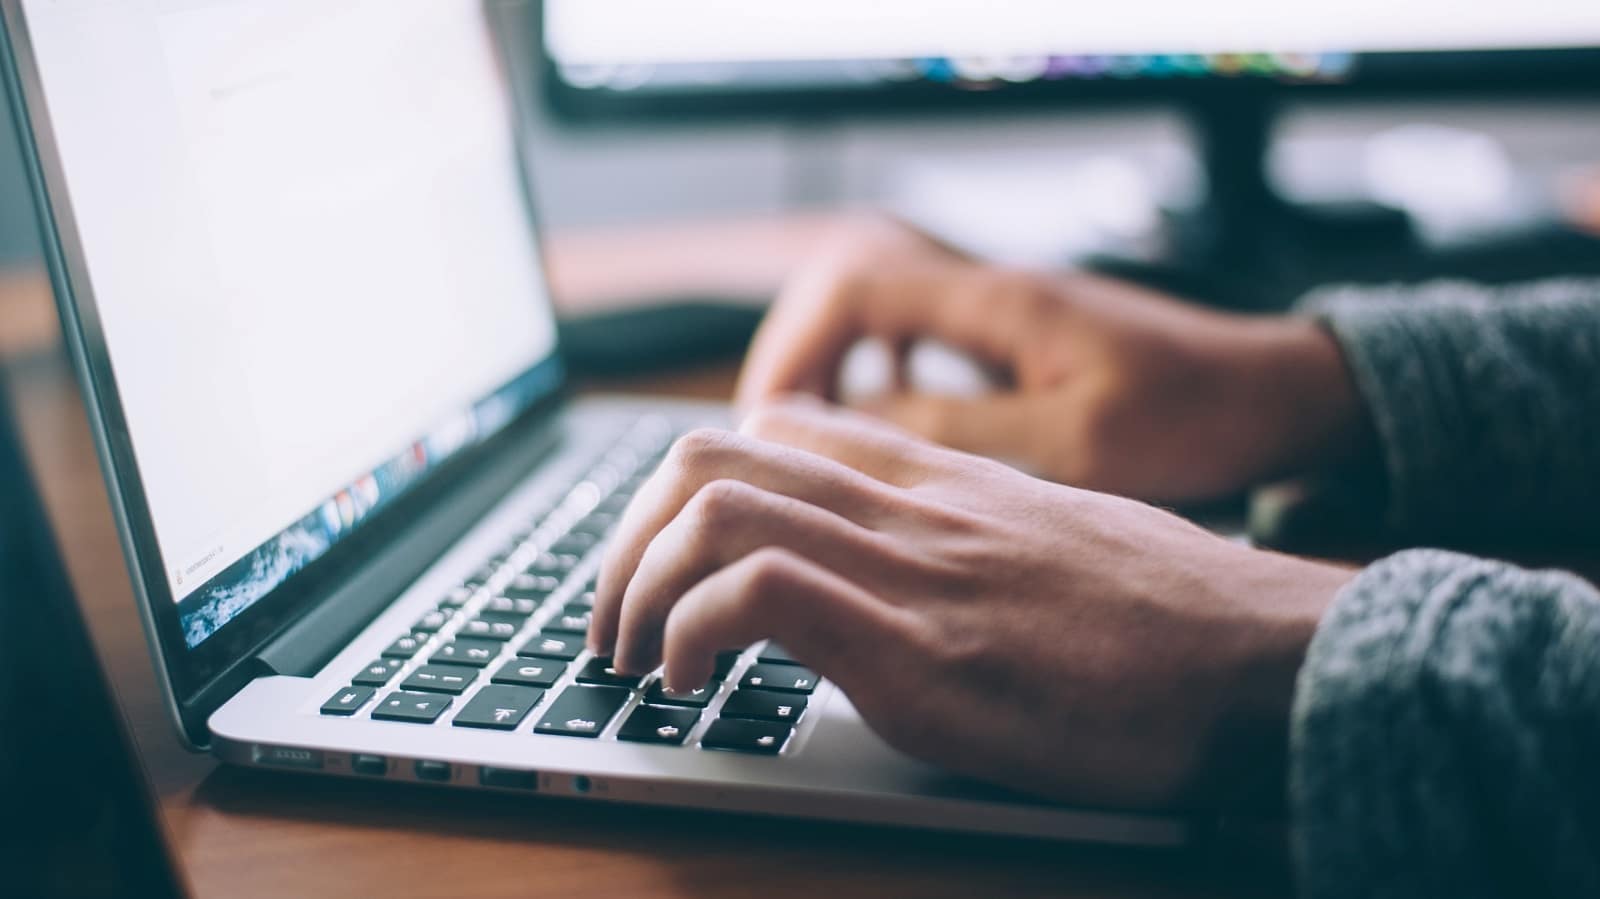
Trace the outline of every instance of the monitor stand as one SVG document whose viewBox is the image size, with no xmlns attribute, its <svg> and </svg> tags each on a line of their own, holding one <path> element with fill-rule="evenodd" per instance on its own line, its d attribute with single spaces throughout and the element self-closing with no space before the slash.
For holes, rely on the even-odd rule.
<svg viewBox="0 0 1600 899">
<path fill-rule="evenodd" d="M 1186 108 L 1205 184 L 1204 200 L 1193 208 L 1166 212 L 1164 226 L 1148 252 L 1138 256 L 1100 256 L 1087 261 L 1092 268 L 1215 305 L 1242 310 L 1280 310 L 1313 286 L 1338 281 L 1374 282 L 1453 276 L 1498 283 L 1557 274 L 1600 272 L 1600 240 L 1554 224 L 1440 252 L 1423 246 L 1405 212 L 1373 203 L 1294 203 L 1281 196 L 1271 183 L 1267 165 L 1278 107 L 1266 90 L 1239 83 L 1238 90 L 1191 102 Z"/>
</svg>

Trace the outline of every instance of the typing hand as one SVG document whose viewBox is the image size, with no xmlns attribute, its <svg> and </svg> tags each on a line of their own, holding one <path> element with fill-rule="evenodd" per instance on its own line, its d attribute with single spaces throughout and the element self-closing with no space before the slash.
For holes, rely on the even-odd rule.
<svg viewBox="0 0 1600 899">
<path fill-rule="evenodd" d="M 1037 480 L 1000 464 L 935 446 L 889 425 L 809 400 L 755 409 L 740 432 L 698 431 L 683 438 L 628 508 L 603 565 L 589 640 L 596 653 L 614 652 L 618 669 L 642 673 L 663 662 L 669 687 L 696 685 L 708 679 L 717 651 L 772 637 L 847 693 L 867 722 L 893 746 L 957 771 L 1036 793 L 1097 803 L 1140 807 L 1203 798 L 1227 782 L 1225 760 L 1283 756 L 1292 680 L 1321 610 L 1350 573 L 1233 544 L 1148 505 Z"/>
<path fill-rule="evenodd" d="M 1054 275 L 989 267 L 890 220 L 870 220 L 852 229 L 789 282 L 757 335 L 741 376 L 738 398 L 744 408 L 785 393 L 805 392 L 836 399 L 836 382 L 844 355 L 862 338 L 881 338 L 903 365 L 908 350 L 918 339 L 933 338 L 965 351 L 994 372 L 1004 389 L 974 398 L 912 392 L 899 372 L 896 392 L 865 402 L 862 408 L 948 446 L 1015 462 L 1032 472 L 1068 484 L 1161 502 L 1193 501 L 1226 495 L 1273 476 L 1298 473 L 1355 451 L 1364 438 L 1363 414 L 1335 343 L 1313 323 L 1297 319 L 1245 317 L 1205 310 L 1126 283 L 1085 274 Z"/>
</svg>

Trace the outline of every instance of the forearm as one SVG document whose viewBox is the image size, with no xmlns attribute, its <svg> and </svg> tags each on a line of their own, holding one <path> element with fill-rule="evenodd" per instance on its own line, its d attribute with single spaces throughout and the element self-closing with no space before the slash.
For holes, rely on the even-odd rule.
<svg viewBox="0 0 1600 899">
<path fill-rule="evenodd" d="M 1600 594 L 1572 575 L 1533 571 L 1431 550 L 1401 553 L 1369 568 L 1343 590 L 1317 630 L 1298 679 L 1291 732 L 1290 794 L 1297 865 L 1306 896 L 1600 895 L 1600 778 L 1593 760 L 1600 756 Z"/>
<path fill-rule="evenodd" d="M 1499 537 L 1584 539 L 1600 534 L 1600 518 L 1591 513 L 1600 503 L 1600 281 L 1568 279 L 1504 288 L 1447 282 L 1407 288 L 1334 288 L 1311 295 L 1304 304 L 1335 337 L 1368 416 L 1387 478 L 1389 524 L 1407 536 L 1428 538 Z"/>
</svg>

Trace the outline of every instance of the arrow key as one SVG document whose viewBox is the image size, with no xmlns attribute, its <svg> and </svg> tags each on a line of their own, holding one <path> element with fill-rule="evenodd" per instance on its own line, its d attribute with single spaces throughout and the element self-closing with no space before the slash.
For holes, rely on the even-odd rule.
<svg viewBox="0 0 1600 899">
<path fill-rule="evenodd" d="M 717 694 L 720 684 L 714 680 L 691 690 L 681 693 L 670 693 L 665 690 L 663 682 L 658 678 L 651 685 L 643 701 L 652 704 L 677 706 L 704 709 Z"/>
<path fill-rule="evenodd" d="M 699 710 L 679 708 L 664 708 L 640 704 L 617 731 L 617 739 L 627 741 L 681 745 L 698 720 Z"/>
<path fill-rule="evenodd" d="M 478 691 L 471 701 L 455 716 L 453 722 L 455 726 L 508 730 L 515 729 L 544 695 L 543 689 L 491 684 Z"/>
<path fill-rule="evenodd" d="M 433 723 L 452 702 L 452 698 L 447 695 L 404 692 L 394 692 L 381 699 L 371 715 L 373 719 L 417 723 Z"/>
</svg>

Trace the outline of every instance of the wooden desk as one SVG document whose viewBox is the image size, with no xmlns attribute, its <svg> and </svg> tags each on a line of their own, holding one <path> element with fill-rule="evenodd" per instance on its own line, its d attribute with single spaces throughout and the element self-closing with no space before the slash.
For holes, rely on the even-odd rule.
<svg viewBox="0 0 1600 899">
<path fill-rule="evenodd" d="M 1080 847 L 542 799 L 498 796 L 224 768 L 208 757 L 183 751 L 161 705 L 85 419 L 69 368 L 57 349 L 47 287 L 38 273 L 0 274 L 0 361 L 9 361 L 23 426 L 71 575 L 157 793 L 178 855 L 197 894 L 202 897 L 421 896 L 937 896 L 1016 895 L 1164 897 L 1270 893 L 1271 885 L 1247 887 L 1189 854 Z M 726 366 L 628 385 L 659 393 L 726 394 L 733 370 Z M 766 236 L 795 247 L 805 242 L 787 231 Z M 774 251 L 774 270 L 790 256 Z M 751 271 L 746 288 L 762 277 Z"/>
</svg>

